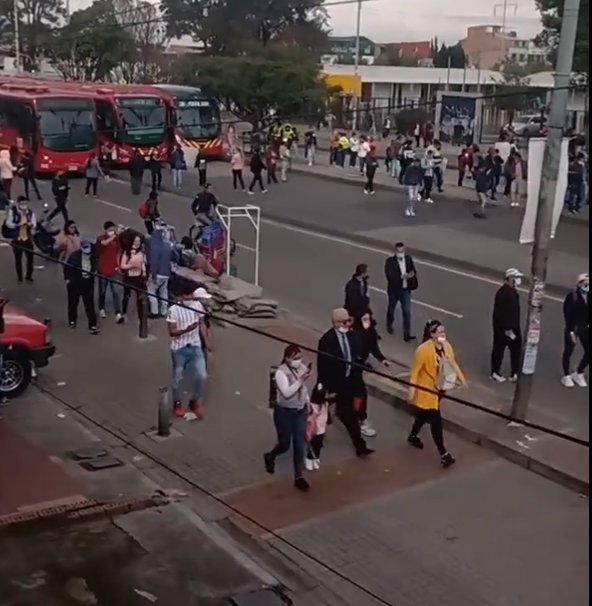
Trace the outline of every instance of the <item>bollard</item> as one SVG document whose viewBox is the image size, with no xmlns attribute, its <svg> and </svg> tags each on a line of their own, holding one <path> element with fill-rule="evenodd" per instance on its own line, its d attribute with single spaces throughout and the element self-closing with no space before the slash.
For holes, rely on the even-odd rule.
<svg viewBox="0 0 592 606">
<path fill-rule="evenodd" d="M 159 390 L 158 413 L 158 418 L 157 435 L 160 437 L 170 437 L 170 429 L 171 409 L 169 404 L 168 391 L 168 387 L 161 387 Z"/>
<path fill-rule="evenodd" d="M 138 303 L 139 303 L 137 312 L 139 320 L 139 339 L 146 339 L 148 336 L 148 303 L 147 299 L 146 294 L 142 292 L 139 295 Z"/>
</svg>

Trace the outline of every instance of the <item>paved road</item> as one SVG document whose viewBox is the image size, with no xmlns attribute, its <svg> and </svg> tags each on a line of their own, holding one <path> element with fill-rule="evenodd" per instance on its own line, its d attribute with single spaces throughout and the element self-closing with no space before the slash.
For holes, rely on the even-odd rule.
<svg viewBox="0 0 592 606">
<path fill-rule="evenodd" d="M 385 251 L 276 222 L 265 221 L 262 228 L 261 253 L 261 281 L 267 295 L 277 298 L 282 306 L 296 313 L 312 326 L 319 328 L 326 326 L 329 310 L 343 302 L 343 286 L 357 263 L 368 262 L 372 273 L 372 303 L 381 324 L 385 313 L 385 281 L 382 275 Z M 419 263 L 421 286 L 417 293 L 414 314 L 415 331 L 419 334 L 424 323 L 434 317 L 442 318 L 448 325 L 452 340 L 476 390 L 471 397 L 496 408 L 509 406 L 513 386 L 492 384 L 487 379 L 490 348 L 490 318 L 492 302 L 499 280 L 473 274 L 448 264 Z M 581 436 L 588 436 L 588 389 L 567 391 L 559 385 L 562 335 L 561 298 L 551 296 L 547 301 L 543 338 L 530 418 Z M 304 208 L 311 199 L 318 205 L 337 206 L 320 181 L 296 179 L 288 186 L 277 187 L 264 196 L 248 197 L 230 193 L 226 179 L 212 178 L 221 199 L 234 201 L 255 202 L 270 212 L 284 211 L 286 215 L 297 214 L 298 200 Z M 83 227 L 94 233 L 107 217 L 119 222 L 140 223 L 136 210 L 139 201 L 132 199 L 125 183 L 103 183 L 99 201 L 91 198 L 73 201 L 72 206 Z M 162 193 L 161 208 L 167 219 L 179 228 L 178 234 L 186 233 L 191 220 L 189 201 L 176 194 Z M 244 279 L 253 279 L 254 258 L 249 248 L 254 244 L 253 230 L 242 220 L 237 223 L 235 237 L 244 246 L 235 260 Z M 401 363 L 401 374 L 410 362 L 413 348 L 400 342 L 400 334 L 384 338 L 384 346 L 391 357 Z M 570 252 L 565 255 L 572 256 L 579 244 L 559 236 L 557 244 Z M 497 225 L 501 229 L 511 225 L 512 216 L 500 215 Z M 464 255 L 479 257 L 479 251 L 464 247 Z M 582 232 L 568 225 L 566 231 L 580 238 Z M 360 222 L 377 221 L 362 211 Z M 496 237 L 498 250 L 503 254 L 504 240 Z M 563 276 L 573 272 L 573 265 L 562 269 Z M 344 220 L 340 213 L 334 210 L 336 223 Z M 433 213 L 442 217 L 445 213 L 436 206 Z M 510 265 L 522 266 L 516 259 Z M 326 195 L 316 197 L 319 189 Z M 304 189 L 315 184 L 315 189 Z"/>
</svg>

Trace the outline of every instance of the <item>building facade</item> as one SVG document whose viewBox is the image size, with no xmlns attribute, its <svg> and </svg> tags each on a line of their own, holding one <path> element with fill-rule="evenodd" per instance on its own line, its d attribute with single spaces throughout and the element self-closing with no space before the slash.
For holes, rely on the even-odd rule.
<svg viewBox="0 0 592 606">
<path fill-rule="evenodd" d="M 321 58 L 323 63 L 347 63 L 352 64 L 356 53 L 356 36 L 331 36 L 329 39 L 329 52 Z M 360 64 L 371 65 L 374 61 L 378 52 L 377 45 L 367 37 L 360 36 Z"/>
</svg>

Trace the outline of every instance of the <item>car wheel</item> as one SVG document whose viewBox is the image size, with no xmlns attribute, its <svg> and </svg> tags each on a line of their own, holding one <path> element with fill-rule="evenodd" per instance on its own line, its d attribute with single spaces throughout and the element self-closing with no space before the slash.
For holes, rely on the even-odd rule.
<svg viewBox="0 0 592 606">
<path fill-rule="evenodd" d="M 0 371 L 0 393 L 2 397 L 9 398 L 16 398 L 24 392 L 30 383 L 32 369 L 30 360 L 26 352 L 15 350 L 7 350 L 3 356 L 2 361 L 2 367 Z"/>
</svg>

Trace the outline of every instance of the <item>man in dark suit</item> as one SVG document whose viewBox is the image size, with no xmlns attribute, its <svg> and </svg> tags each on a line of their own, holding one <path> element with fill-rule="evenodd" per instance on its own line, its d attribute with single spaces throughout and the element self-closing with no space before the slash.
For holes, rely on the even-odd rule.
<svg viewBox="0 0 592 606">
<path fill-rule="evenodd" d="M 352 318 L 361 318 L 367 311 L 369 306 L 368 287 L 368 266 L 365 264 L 360 264 L 356 266 L 355 271 L 352 277 L 347 283 L 345 287 L 345 300 L 344 307 L 349 313 Z"/>
<path fill-rule="evenodd" d="M 360 426 L 354 406 L 354 392 L 355 384 L 352 377 L 353 371 L 351 364 L 358 359 L 356 343 L 350 331 L 351 317 L 346 309 L 340 308 L 334 310 L 332 314 L 332 328 L 323 334 L 317 346 L 318 352 L 317 362 L 318 382 L 327 395 L 328 399 L 334 399 L 336 407 L 336 414 L 346 428 L 355 449 L 357 456 L 363 457 L 372 453 L 372 449 L 368 448 L 361 434 Z"/>
<path fill-rule="evenodd" d="M 412 257 L 405 252 L 405 245 L 399 241 L 395 246 L 395 255 L 388 258 L 385 263 L 385 274 L 387 282 L 388 304 L 386 322 L 386 329 L 389 334 L 393 334 L 393 325 L 396 307 L 399 302 L 402 310 L 404 339 L 407 343 L 416 339 L 411 333 L 411 308 L 412 292 L 418 288 L 417 272 Z"/>
</svg>

